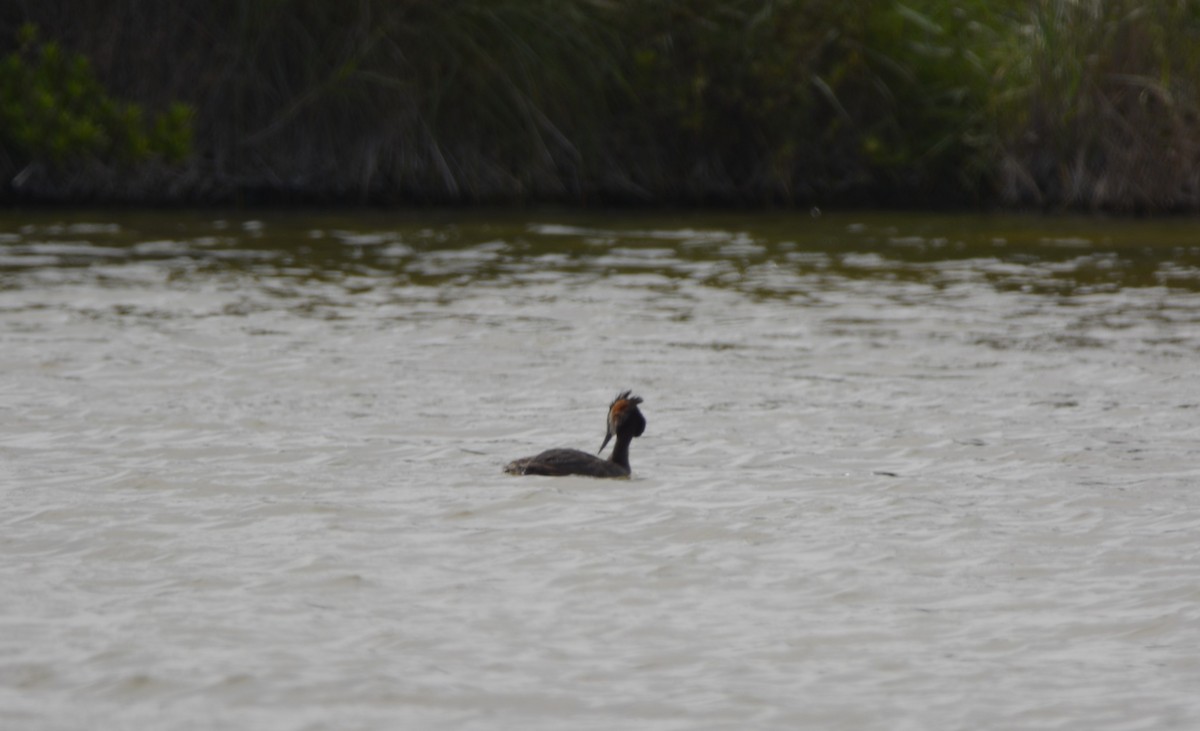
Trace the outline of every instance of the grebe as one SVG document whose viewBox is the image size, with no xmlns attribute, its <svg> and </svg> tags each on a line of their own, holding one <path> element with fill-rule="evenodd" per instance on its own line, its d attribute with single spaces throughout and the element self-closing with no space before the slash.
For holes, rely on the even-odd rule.
<svg viewBox="0 0 1200 731">
<path fill-rule="evenodd" d="M 599 451 L 603 450 L 614 435 L 616 440 L 611 456 L 606 460 L 580 450 L 559 448 L 545 451 L 535 456 L 515 460 L 504 467 L 505 472 L 517 475 L 581 475 L 605 478 L 628 478 L 631 471 L 628 456 L 629 445 L 633 438 L 643 435 L 646 425 L 646 420 L 637 407 L 643 400 L 627 390 L 619 394 L 609 406 L 606 435 Z"/>
</svg>

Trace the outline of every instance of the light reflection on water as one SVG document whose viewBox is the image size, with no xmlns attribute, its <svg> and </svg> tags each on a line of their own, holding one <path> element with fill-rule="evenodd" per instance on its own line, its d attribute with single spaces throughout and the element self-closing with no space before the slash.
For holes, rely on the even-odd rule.
<svg viewBox="0 0 1200 731">
<path fill-rule="evenodd" d="M 0 714 L 22 727 L 487 728 L 1187 728 L 1199 722 L 1200 518 L 1196 493 L 1200 403 L 1200 243 L 1192 223 L 897 215 L 403 214 L 213 216 L 196 214 L 25 215 L 0 220 L 0 541 Z M 606 403 L 624 387 L 644 396 L 649 429 L 633 446 L 634 481 L 510 478 L 499 473 L 505 461 L 551 446 L 597 447 Z"/>
</svg>

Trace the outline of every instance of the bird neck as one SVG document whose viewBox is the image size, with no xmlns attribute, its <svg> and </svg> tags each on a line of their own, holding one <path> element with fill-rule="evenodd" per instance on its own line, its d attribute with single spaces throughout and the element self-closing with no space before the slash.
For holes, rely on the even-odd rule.
<svg viewBox="0 0 1200 731">
<path fill-rule="evenodd" d="M 633 438 L 631 434 L 618 432 L 616 436 L 616 441 L 611 456 L 608 460 L 628 470 L 630 469 L 628 454 L 630 444 Z"/>
</svg>

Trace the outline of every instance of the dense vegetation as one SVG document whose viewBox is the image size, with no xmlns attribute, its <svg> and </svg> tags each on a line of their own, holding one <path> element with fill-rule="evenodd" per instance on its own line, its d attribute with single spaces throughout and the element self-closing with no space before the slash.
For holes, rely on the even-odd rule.
<svg viewBox="0 0 1200 731">
<path fill-rule="evenodd" d="M 0 12 L 0 158 L 4 199 L 179 201 L 278 200 L 425 202 L 517 201 L 794 204 L 1009 205 L 1138 211 L 1200 210 L 1200 0 L 988 0 L 881 2 L 862 0 L 190 0 L 79 4 L 70 0 L 12 0 Z"/>
<path fill-rule="evenodd" d="M 67 52 L 56 42 L 40 42 L 35 26 L 26 25 L 19 32 L 19 48 L 0 59 L 0 139 L 10 168 L 21 168 L 14 181 L 18 188 L 24 176 L 33 175 L 42 165 L 81 180 L 84 187 L 91 185 L 90 176 L 104 172 L 99 166 L 105 163 L 131 169 L 154 159 L 174 164 L 184 163 L 190 151 L 190 107 L 177 103 L 148 121 L 139 105 L 113 100 L 98 82 L 85 55 Z"/>
</svg>

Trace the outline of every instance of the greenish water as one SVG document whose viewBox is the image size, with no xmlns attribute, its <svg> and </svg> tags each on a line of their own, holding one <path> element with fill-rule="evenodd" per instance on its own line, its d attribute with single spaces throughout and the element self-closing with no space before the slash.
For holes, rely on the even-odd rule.
<svg viewBox="0 0 1200 731">
<path fill-rule="evenodd" d="M 824 214 L 439 212 L 6 212 L 0 220 L 0 622 L 0 715 L 24 728 L 252 726 L 256 728 L 951 728 L 1187 728 L 1199 723 L 1200 645 L 1200 385 L 1200 228 L 1194 222 L 828 212 Z M 509 477 L 505 462 L 554 446 L 596 449 L 608 402 L 624 388 L 643 396 L 648 429 L 631 447 L 632 481 Z"/>
<path fill-rule="evenodd" d="M 127 214 L 116 217 L 90 212 L 11 214 L 0 218 L 4 245 L 0 266 L 13 275 L 45 263 L 70 268 L 126 258 L 174 263 L 181 267 L 240 267 L 295 276 L 390 275 L 419 284 L 501 280 L 523 262 L 550 255 L 566 271 L 587 271 L 603 252 L 606 268 L 637 270 L 659 267 L 665 276 L 689 277 L 689 264 L 714 264 L 744 274 L 769 265 L 799 275 L 822 272 L 859 279 L 886 278 L 938 282 L 952 269 L 975 267 L 981 279 L 999 288 L 1027 288 L 1070 295 L 1132 287 L 1160 286 L 1195 292 L 1200 262 L 1200 223 L 1186 217 L 1149 220 L 998 215 L 928 215 L 904 213 L 776 214 L 765 213 L 669 214 L 620 211 L 581 214 L 443 210 L 395 213 L 368 210 L 324 213 L 263 212 L 225 216 L 208 212 Z M 705 285 L 745 287 L 748 276 L 714 276 L 704 280 Z M 764 296 L 771 294 L 770 284 L 755 280 Z M 465 252 L 456 266 L 454 251 Z"/>
</svg>

